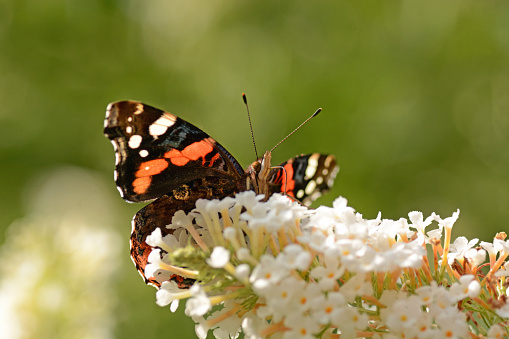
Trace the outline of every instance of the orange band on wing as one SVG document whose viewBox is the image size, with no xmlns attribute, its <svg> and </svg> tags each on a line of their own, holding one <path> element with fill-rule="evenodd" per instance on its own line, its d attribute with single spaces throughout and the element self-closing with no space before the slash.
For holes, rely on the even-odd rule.
<svg viewBox="0 0 509 339">
<path fill-rule="evenodd" d="M 136 179 L 132 182 L 133 190 L 136 194 L 145 194 L 150 186 L 152 180 L 151 177 L 141 177 Z"/>
<path fill-rule="evenodd" d="M 144 162 L 140 164 L 139 168 L 135 174 L 136 177 L 144 177 L 151 176 L 159 174 L 165 170 L 168 166 L 168 162 L 164 159 L 154 159 L 156 160 L 152 160 Z"/>
<path fill-rule="evenodd" d="M 219 159 L 220 159 L 220 157 L 219 153 L 216 153 L 211 159 L 209 164 L 207 165 L 210 167 L 212 167 L 213 166 L 215 161 Z"/>
<path fill-rule="evenodd" d="M 136 179 L 132 182 L 133 190 L 136 194 L 142 194 L 146 193 L 150 185 L 152 180 L 152 176 L 159 174 L 165 170 L 169 166 L 168 162 L 164 159 L 156 159 L 141 163 L 138 169 L 135 174 Z"/>
<path fill-rule="evenodd" d="M 282 183 L 281 192 L 286 193 L 293 196 L 293 191 L 295 187 L 295 182 L 293 179 L 294 176 L 293 167 L 292 163 L 288 163 L 284 166 L 285 170 L 286 171 L 281 171 L 283 172 Z"/>
<path fill-rule="evenodd" d="M 197 142 L 192 143 L 181 151 L 174 149 L 170 151 L 165 153 L 164 157 L 170 159 L 171 163 L 177 166 L 185 166 L 188 162 L 196 160 L 201 157 L 205 158 L 206 155 L 213 151 L 213 146 L 208 139 L 204 139 L 204 140 Z"/>
</svg>

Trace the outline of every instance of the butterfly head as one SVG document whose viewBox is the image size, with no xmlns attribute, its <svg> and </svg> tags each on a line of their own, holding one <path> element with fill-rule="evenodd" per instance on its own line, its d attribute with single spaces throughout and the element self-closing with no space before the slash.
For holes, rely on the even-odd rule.
<svg viewBox="0 0 509 339">
<path fill-rule="evenodd" d="M 262 158 L 258 159 L 249 166 L 245 171 L 247 188 L 254 190 L 258 194 L 265 194 L 265 200 L 267 200 L 270 194 L 269 189 L 269 184 L 268 179 L 271 168 L 271 151 L 266 151 Z"/>
</svg>

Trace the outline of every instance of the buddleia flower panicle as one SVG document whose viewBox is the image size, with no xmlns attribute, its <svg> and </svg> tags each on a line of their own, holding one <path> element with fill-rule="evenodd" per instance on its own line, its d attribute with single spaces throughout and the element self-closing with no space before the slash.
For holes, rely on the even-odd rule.
<svg viewBox="0 0 509 339">
<path fill-rule="evenodd" d="M 507 287 L 509 244 L 501 232 L 490 244 L 460 237 L 451 243 L 450 232 L 459 217 L 459 210 L 444 219 L 434 213 L 425 218 L 421 212 L 414 211 L 397 220 L 383 219 L 380 214 L 374 219 L 366 219 L 349 206 L 345 198 L 338 197 L 331 207 L 321 206 L 315 210 L 307 208 L 285 196 L 276 194 L 266 201 L 249 190 L 221 200 L 199 200 L 191 213 L 177 212 L 168 228 L 176 229 L 174 233 L 163 237 L 161 231 L 155 230 L 150 237 L 150 244 L 154 248 L 145 271 L 146 276 L 156 278 L 162 284 L 156 295 L 158 305 L 171 307 L 174 312 L 180 300 L 187 299 L 185 313 L 196 322 L 196 335 L 204 339 L 210 331 L 217 338 L 238 338 L 241 332 L 248 338 L 353 338 L 357 337 L 412 338 L 501 338 L 508 335 L 509 304 L 507 300 Z M 176 283 L 167 279 L 179 269 L 195 281 L 189 289 L 180 289 Z M 487 253 L 490 264 L 485 263 Z"/>
</svg>

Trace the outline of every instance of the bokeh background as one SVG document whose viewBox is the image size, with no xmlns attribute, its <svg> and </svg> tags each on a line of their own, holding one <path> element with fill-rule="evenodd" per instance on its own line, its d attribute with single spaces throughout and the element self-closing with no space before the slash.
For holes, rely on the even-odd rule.
<svg viewBox="0 0 509 339">
<path fill-rule="evenodd" d="M 139 100 L 167 110 L 199 126 L 225 146 L 245 166 L 255 159 L 241 92 L 247 92 L 258 150 L 268 150 L 320 106 L 324 112 L 273 152 L 275 164 L 300 153 L 319 152 L 336 154 L 341 167 L 334 189 L 316 203 L 329 205 L 338 194 L 347 197 L 350 205 L 367 217 L 401 218 L 413 210 L 449 216 L 458 208 L 462 211 L 453 235 L 490 241 L 497 231 L 508 231 L 509 196 L 509 3 L 488 1 L 285 1 L 53 0 L 0 0 L 0 241 L 1 245 L 0 312 L 4 338 L 195 338 L 193 323 L 182 315 L 154 305 L 154 288 L 144 285 L 130 261 L 128 246 L 131 217 L 142 205 L 128 205 L 119 198 L 112 178 L 114 159 L 112 147 L 102 134 L 104 111 L 109 102 L 124 99 Z"/>
</svg>

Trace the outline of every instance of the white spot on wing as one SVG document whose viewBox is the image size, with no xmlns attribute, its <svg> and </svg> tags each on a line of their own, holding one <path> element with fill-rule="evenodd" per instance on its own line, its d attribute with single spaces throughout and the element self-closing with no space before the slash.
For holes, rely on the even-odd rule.
<svg viewBox="0 0 509 339">
<path fill-rule="evenodd" d="M 141 157 L 145 157 L 150 153 L 146 150 L 141 150 L 140 149 L 139 154 Z"/>
<path fill-rule="evenodd" d="M 307 185 L 305 189 L 305 193 L 308 195 L 309 195 L 315 190 L 316 186 L 316 182 L 312 180 L 313 181 L 310 181 Z"/>
<path fill-rule="evenodd" d="M 143 104 L 139 103 L 136 106 L 136 110 L 132 113 L 136 115 L 143 113 L 141 112 L 143 112 Z"/>
<path fill-rule="evenodd" d="M 168 113 L 164 113 L 162 116 L 151 125 L 149 127 L 149 131 L 150 135 L 154 136 L 158 136 L 163 134 L 166 133 L 167 129 L 175 124 L 177 118 L 173 115 Z"/>
<path fill-rule="evenodd" d="M 111 111 L 111 108 L 113 103 L 109 103 L 107 106 L 106 113 L 106 119 L 108 119 L 110 115 Z"/>
<path fill-rule="evenodd" d="M 328 186 L 331 187 L 333 186 L 334 180 L 336 176 L 339 171 L 339 166 L 335 166 L 332 171 L 327 183 Z"/>
<path fill-rule="evenodd" d="M 332 155 L 328 155 L 325 160 L 324 162 L 324 166 L 326 167 L 330 167 L 330 164 L 334 158 Z"/>
<path fill-rule="evenodd" d="M 149 126 L 149 132 L 151 136 L 158 136 L 163 134 L 167 131 L 167 127 L 153 124 Z"/>
<path fill-rule="evenodd" d="M 124 196 L 122 189 L 118 186 L 117 185 L 117 189 L 119 192 L 121 197 L 123 198 Z"/>
<path fill-rule="evenodd" d="M 306 180 L 311 178 L 315 175 L 318 165 L 318 159 L 320 155 L 317 153 L 315 153 L 310 156 L 308 160 L 308 164 L 305 173 L 305 178 Z"/>
<path fill-rule="evenodd" d="M 139 147 L 142 141 L 142 137 L 139 135 L 132 135 L 129 139 L 128 144 L 131 149 L 135 149 Z"/>
<path fill-rule="evenodd" d="M 111 140 L 112 145 L 113 145 L 115 157 L 115 165 L 118 165 L 120 162 L 120 155 L 119 150 L 118 152 L 119 147 L 118 143 L 114 140 Z"/>
<path fill-rule="evenodd" d="M 334 178 L 332 177 L 328 180 L 327 184 L 329 188 L 333 186 L 334 182 Z"/>
<path fill-rule="evenodd" d="M 321 177 L 318 177 L 315 179 L 317 184 L 320 185 L 323 181 L 323 177 L 319 176 Z"/>
<path fill-rule="evenodd" d="M 296 196 L 299 200 L 300 199 L 304 196 L 304 191 L 301 189 L 297 192 Z"/>
<path fill-rule="evenodd" d="M 126 128 L 126 132 L 127 134 L 131 134 L 132 132 L 132 127 L 131 126 L 127 126 Z"/>
<path fill-rule="evenodd" d="M 162 117 L 161 117 L 154 123 L 165 126 L 170 127 L 175 124 L 177 117 L 169 113 L 165 112 Z"/>
</svg>

